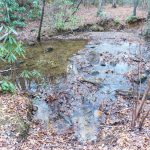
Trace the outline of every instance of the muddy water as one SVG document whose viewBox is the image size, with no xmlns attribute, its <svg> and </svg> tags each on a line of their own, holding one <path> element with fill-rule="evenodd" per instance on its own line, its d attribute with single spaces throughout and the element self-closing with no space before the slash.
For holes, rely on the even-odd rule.
<svg viewBox="0 0 150 150">
<path fill-rule="evenodd" d="M 21 67 L 24 69 L 32 70 L 35 69 L 37 70 L 45 76 L 54 77 L 66 74 L 68 62 L 68 58 L 70 58 L 70 57 L 81 49 L 83 49 L 84 45 L 88 42 L 84 40 L 50 40 L 52 41 L 44 42 L 35 46 L 29 47 L 27 47 L 27 53 L 25 62 Z"/>
<path fill-rule="evenodd" d="M 57 79 L 57 82 L 54 84 L 50 84 L 45 87 L 42 87 L 40 92 L 35 99 L 34 104 L 38 109 L 36 113 L 35 118 L 51 124 L 55 130 L 57 134 L 64 134 L 69 130 L 73 130 L 72 139 L 76 139 L 82 142 L 92 141 L 96 141 L 103 125 L 105 125 L 106 117 L 105 113 L 110 108 L 106 106 L 102 109 L 101 105 L 105 103 L 106 101 L 110 104 L 117 99 L 116 91 L 120 90 L 131 91 L 132 87 L 131 83 L 126 75 L 135 70 L 135 62 L 130 60 L 131 58 L 136 59 L 136 57 L 139 53 L 139 48 L 143 56 L 148 48 L 140 45 L 137 41 L 132 43 L 127 40 L 120 40 L 117 42 L 113 39 L 106 38 L 105 40 L 94 41 L 89 43 L 85 45 L 84 49 L 78 52 L 72 57 L 68 61 L 68 65 L 63 66 L 67 68 L 67 75 L 61 79 Z M 68 51 L 71 47 L 67 47 Z M 148 60 L 149 58 L 148 54 L 147 56 Z M 81 44 L 85 44 L 84 42 Z"/>
</svg>

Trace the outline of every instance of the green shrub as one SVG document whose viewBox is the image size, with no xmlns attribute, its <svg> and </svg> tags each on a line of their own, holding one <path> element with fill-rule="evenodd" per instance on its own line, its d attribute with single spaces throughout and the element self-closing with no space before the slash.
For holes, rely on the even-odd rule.
<svg viewBox="0 0 150 150">
<path fill-rule="evenodd" d="M 41 73 L 36 70 L 31 71 L 25 70 L 24 69 L 20 75 L 20 77 L 27 79 L 36 78 L 37 79 L 42 77 Z"/>
<path fill-rule="evenodd" d="M 0 43 L 0 56 L 1 60 L 2 60 L 10 64 L 14 64 L 16 61 L 18 57 L 24 57 L 25 51 L 23 48 L 22 43 L 17 41 L 14 35 L 17 34 L 15 30 L 14 29 L 10 27 L 2 26 L 0 30 L 2 33 L 2 31 L 7 35 L 4 38 L 2 43 Z"/>
<path fill-rule="evenodd" d="M 15 21 L 17 21 L 17 22 L 18 27 L 21 23 L 22 24 L 23 21 L 20 19 L 23 17 L 23 13 L 24 14 L 26 9 L 24 8 L 26 7 L 20 7 L 18 3 L 17 4 L 16 0 L 1 0 L 0 5 L 0 16 L 2 16 L 0 20 L 0 22 L 3 22 L 7 25 L 11 25 L 15 24 Z"/>
<path fill-rule="evenodd" d="M 120 20 L 117 18 L 115 18 L 114 21 L 115 25 L 119 25 L 120 24 Z"/>
<path fill-rule="evenodd" d="M 98 16 L 102 18 L 107 18 L 107 13 L 103 11 L 99 12 L 98 11 L 97 16 Z"/>
<path fill-rule="evenodd" d="M 0 0 L 0 23 L 3 23 L 8 26 L 21 27 L 25 27 L 25 21 L 27 18 L 34 19 L 38 18 L 40 15 L 40 11 L 39 0 L 30 0 L 23 2 L 25 1 L 13 0 Z"/>
<path fill-rule="evenodd" d="M 35 20 L 35 19 L 40 17 L 41 15 L 41 13 L 39 5 L 39 0 L 30 0 L 30 2 L 32 5 L 32 10 L 31 8 L 29 9 L 28 18 Z"/>
<path fill-rule="evenodd" d="M 8 81 L 4 80 L 3 80 L 1 81 L 0 82 L 0 88 L 3 93 L 8 93 L 6 92 L 13 93 L 16 91 L 16 88 L 14 84 Z"/>
<path fill-rule="evenodd" d="M 78 18 L 73 14 L 76 8 L 74 6 L 72 1 L 70 0 L 60 0 L 62 1 L 56 0 L 58 1 L 55 1 L 53 5 L 57 7 L 57 12 L 55 12 L 53 16 L 54 28 L 59 31 L 60 30 L 64 30 L 71 29 L 75 28 L 76 24 L 77 26 Z"/>
<path fill-rule="evenodd" d="M 137 21 L 137 17 L 132 15 L 130 17 L 129 15 L 126 19 L 126 23 L 130 23 L 128 24 L 133 23 Z"/>
</svg>

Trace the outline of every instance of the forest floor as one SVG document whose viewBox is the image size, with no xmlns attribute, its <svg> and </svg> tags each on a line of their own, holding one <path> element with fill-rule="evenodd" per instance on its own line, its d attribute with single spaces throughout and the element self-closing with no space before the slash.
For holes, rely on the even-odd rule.
<svg viewBox="0 0 150 150">
<path fill-rule="evenodd" d="M 132 9 L 131 7 L 126 6 L 122 7 L 118 6 L 117 8 L 112 8 L 111 5 L 109 5 L 104 7 L 104 14 L 105 12 L 107 17 L 108 16 L 110 18 L 117 19 L 121 22 L 119 23 L 125 24 L 125 22 L 127 18 L 127 17 L 131 15 L 133 10 Z M 98 22 L 100 18 L 96 16 L 97 12 L 97 8 L 93 7 L 85 8 L 87 7 L 81 7 L 81 8 L 77 13 L 78 16 L 81 16 L 82 19 L 81 24 L 82 25 L 96 23 Z M 140 10 L 138 9 L 137 13 L 137 17 L 140 18 L 145 18 L 146 16 L 146 11 L 142 10 Z"/>
<path fill-rule="evenodd" d="M 95 25 L 95 24 L 100 22 L 101 21 L 101 17 L 97 17 L 97 8 L 95 7 L 85 7 L 81 6 L 79 10 L 76 14 L 80 19 L 79 18 L 79 22 L 77 28 L 76 26 L 77 30 L 81 28 L 83 29 L 88 25 Z M 114 20 L 118 20 L 120 24 L 121 25 L 125 26 L 126 25 L 126 28 L 131 28 L 124 22 L 126 22 L 126 18 L 132 14 L 132 8 L 130 7 L 118 7 L 115 9 L 110 6 L 112 5 L 109 5 L 104 7 L 104 11 L 107 17 L 108 18 Z M 31 21 L 27 22 L 27 26 L 24 28 L 18 31 L 18 39 L 23 40 L 21 41 L 26 41 L 32 45 L 32 42 L 35 42 L 37 36 L 39 24 L 40 21 L 38 20 L 34 20 L 36 21 Z M 44 22 L 42 29 L 42 39 L 45 40 L 51 39 L 55 34 L 58 35 L 61 33 L 55 33 L 55 29 L 50 28 L 50 27 L 52 24 L 51 19 L 49 15 L 49 9 L 51 8 L 46 8 L 46 10 L 44 19 L 43 23 Z M 137 11 L 137 16 L 138 18 L 143 20 L 147 15 L 146 11 L 139 9 Z M 118 29 L 118 27 L 112 27 L 115 25 L 113 24 L 112 26 L 108 26 L 107 30 L 116 29 Z M 76 38 L 75 36 L 73 37 L 78 39 L 78 38 L 82 39 L 83 37 L 84 36 L 79 37 L 79 34 Z M 136 26 L 136 24 L 132 26 L 130 26 L 132 27 Z M 71 32 L 72 35 L 76 33 Z M 109 24 L 111 24 L 111 22 L 106 23 Z M 141 21 L 140 24 L 141 22 L 143 26 L 143 24 Z M 138 23 L 137 25 L 139 25 Z M 120 28 L 119 30 L 121 30 Z"/>
</svg>

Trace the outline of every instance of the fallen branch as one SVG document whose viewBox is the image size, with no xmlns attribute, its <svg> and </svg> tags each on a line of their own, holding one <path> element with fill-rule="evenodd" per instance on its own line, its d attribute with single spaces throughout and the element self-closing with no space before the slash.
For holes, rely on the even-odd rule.
<svg viewBox="0 0 150 150">
<path fill-rule="evenodd" d="M 16 70 L 18 68 L 11 69 L 13 68 L 10 68 L 6 70 L 0 70 L 0 73 L 11 71 Z"/>
<path fill-rule="evenodd" d="M 137 119 L 139 118 L 143 107 L 147 96 L 150 90 L 150 79 L 148 82 L 148 86 L 144 93 L 144 94 L 138 108 L 137 104 L 136 104 L 134 109 L 133 107 L 132 116 L 131 129 L 133 129 L 135 127 Z M 139 130 L 141 130 L 143 125 L 144 121 L 148 115 L 150 111 L 149 109 L 145 116 L 143 116 L 140 123 L 139 124 Z"/>
<path fill-rule="evenodd" d="M 146 118 L 149 114 L 150 113 L 150 109 L 149 109 L 146 114 L 147 115 L 143 116 L 141 121 L 139 125 L 139 130 L 141 130 L 144 122 Z"/>
<path fill-rule="evenodd" d="M 136 113 L 136 117 L 134 118 L 138 118 L 138 117 L 141 111 L 147 96 L 149 91 L 150 91 L 150 81 L 149 81 L 147 89 L 146 89 L 141 102 L 139 107 L 137 108 Z"/>
</svg>

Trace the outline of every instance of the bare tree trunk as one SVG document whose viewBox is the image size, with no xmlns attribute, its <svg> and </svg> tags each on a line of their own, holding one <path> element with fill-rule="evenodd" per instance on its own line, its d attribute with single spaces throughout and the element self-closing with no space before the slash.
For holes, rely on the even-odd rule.
<svg viewBox="0 0 150 150">
<path fill-rule="evenodd" d="M 40 21 L 39 32 L 38 31 L 37 41 L 40 42 L 41 40 L 41 31 L 43 20 L 44 15 L 45 5 L 46 0 L 43 0 L 42 13 Z"/>
<path fill-rule="evenodd" d="M 147 5 L 148 3 L 148 9 L 147 22 L 144 29 L 143 34 L 144 36 L 150 38 L 150 1 L 148 0 Z"/>
<path fill-rule="evenodd" d="M 139 2 L 139 0 L 133 0 L 134 7 L 133 8 L 133 16 L 136 16 L 137 7 Z"/>
<path fill-rule="evenodd" d="M 148 0 L 148 12 L 147 19 L 150 19 L 150 1 Z"/>
<path fill-rule="evenodd" d="M 116 8 L 117 6 L 116 2 L 117 4 L 117 0 L 113 0 L 112 7 L 112 8 Z"/>
<path fill-rule="evenodd" d="M 103 4 L 103 0 L 99 0 L 98 13 L 97 11 L 98 16 L 102 11 Z"/>
</svg>

